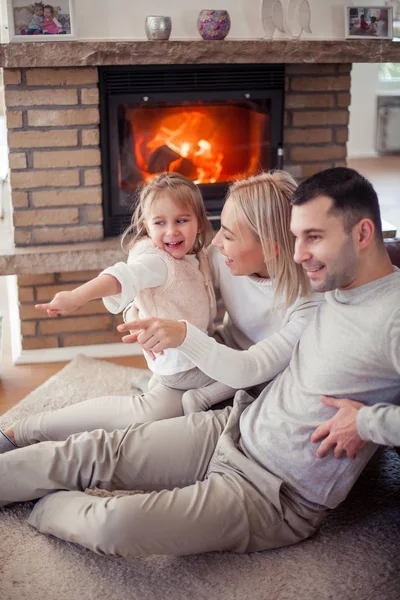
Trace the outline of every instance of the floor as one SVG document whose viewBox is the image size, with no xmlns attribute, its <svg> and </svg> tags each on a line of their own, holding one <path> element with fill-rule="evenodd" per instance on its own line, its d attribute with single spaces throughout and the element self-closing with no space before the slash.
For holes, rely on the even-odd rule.
<svg viewBox="0 0 400 600">
<path fill-rule="evenodd" d="M 0 368 L 0 415 L 5 412 L 37 387 L 43 383 L 51 376 L 61 369 L 67 363 L 59 362 L 42 364 L 22 365 L 16 366 L 12 364 L 10 344 L 10 325 L 8 317 L 8 302 L 6 290 L 6 278 L 0 276 L 0 315 L 3 314 L 2 333 L 2 342 Z M 145 360 L 142 356 L 123 357 L 103 359 L 117 364 L 139 368 L 145 368 L 146 364 Z"/>
</svg>

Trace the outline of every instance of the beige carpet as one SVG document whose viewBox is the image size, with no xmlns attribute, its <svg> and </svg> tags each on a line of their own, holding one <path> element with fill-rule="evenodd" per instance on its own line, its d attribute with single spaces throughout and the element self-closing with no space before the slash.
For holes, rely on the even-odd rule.
<svg viewBox="0 0 400 600">
<path fill-rule="evenodd" d="M 102 557 L 79 547 L 38 533 L 25 523 L 32 505 L 17 504 L 0 511 L 0 600 L 243 600 L 400 600 L 400 459 L 391 449 L 375 457 L 343 506 L 332 513 L 315 538 L 293 547 L 249 555 L 236 555 L 225 553 L 213 553 L 188 557 L 153 557 L 134 559 L 118 559 Z M 3 426 L 22 415 L 78 402 L 94 396 L 129 393 L 132 378 L 141 386 L 146 381 L 146 372 L 79 356 L 0 419 Z"/>
</svg>

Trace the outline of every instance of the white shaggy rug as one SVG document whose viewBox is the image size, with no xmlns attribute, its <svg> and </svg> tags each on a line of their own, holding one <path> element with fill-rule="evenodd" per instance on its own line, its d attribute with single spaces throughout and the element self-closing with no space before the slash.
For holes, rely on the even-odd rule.
<svg viewBox="0 0 400 600">
<path fill-rule="evenodd" d="M 290 600 L 400 600 L 400 458 L 390 449 L 376 455 L 343 505 L 332 513 L 314 538 L 292 547 L 247 555 L 216 553 L 186 557 L 158 556 L 134 559 L 119 559 L 103 557 L 74 545 L 40 534 L 25 523 L 32 504 L 15 504 L 0 511 L 0 600 Z M 25 414 L 56 408 L 106 394 L 130 394 L 132 377 L 140 388 L 147 382 L 147 372 L 79 356 L 0 419 L 2 427 Z"/>
</svg>

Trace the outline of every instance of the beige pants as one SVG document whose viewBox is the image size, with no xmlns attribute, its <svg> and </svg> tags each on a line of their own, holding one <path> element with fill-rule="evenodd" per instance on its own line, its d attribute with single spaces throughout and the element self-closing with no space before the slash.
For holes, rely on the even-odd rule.
<svg viewBox="0 0 400 600">
<path fill-rule="evenodd" d="M 239 449 L 239 416 L 251 399 L 244 391 L 236 395 L 233 410 L 229 407 L 222 411 L 195 413 L 185 417 L 131 426 L 122 431 L 106 432 L 102 430 L 72 435 L 65 442 L 43 442 L 0 455 L 0 507 L 12 502 L 43 498 L 35 505 L 28 522 L 41 532 L 80 544 L 99 553 L 117 556 L 136 556 L 154 554 L 182 555 L 216 550 L 223 551 L 250 552 L 292 544 L 312 535 L 324 518 L 326 510 L 307 506 L 276 477 L 248 458 Z M 87 495 L 82 490 L 95 486 L 107 489 L 141 489 L 145 494 L 104 498 Z"/>
<path fill-rule="evenodd" d="M 153 376 L 149 382 L 149 392 L 136 396 L 106 396 L 92 399 L 60 409 L 32 415 L 13 423 L 14 438 L 17 446 L 22 447 L 42 441 L 53 441 L 64 440 L 74 433 L 103 429 L 110 432 L 116 429 L 124 429 L 133 423 L 141 423 L 171 418 L 206 410 L 218 402 L 234 396 L 235 390 L 210 378 L 198 369 L 194 368 L 188 371 L 169 376 Z"/>
</svg>

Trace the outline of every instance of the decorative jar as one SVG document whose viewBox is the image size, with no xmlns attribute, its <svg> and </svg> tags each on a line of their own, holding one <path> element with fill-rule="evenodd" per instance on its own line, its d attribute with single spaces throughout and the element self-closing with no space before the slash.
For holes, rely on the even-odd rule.
<svg viewBox="0 0 400 600">
<path fill-rule="evenodd" d="M 151 15 L 146 17 L 145 24 L 145 31 L 148 39 L 152 41 L 157 40 L 168 40 L 170 36 L 172 27 L 171 20 L 170 16 L 157 16 Z"/>
<path fill-rule="evenodd" d="M 200 34 L 204 40 L 223 40 L 229 32 L 231 23 L 229 14 L 227 10 L 222 10 L 204 9 L 199 14 L 197 21 L 197 27 Z"/>
</svg>

